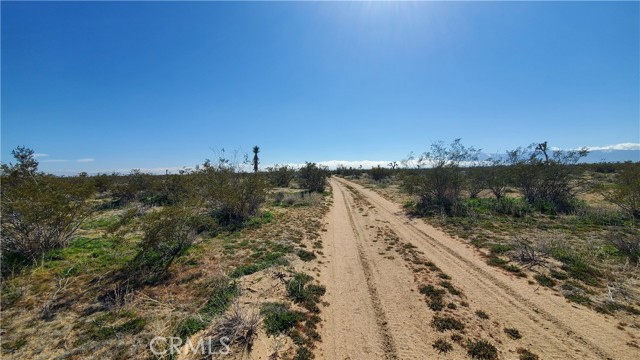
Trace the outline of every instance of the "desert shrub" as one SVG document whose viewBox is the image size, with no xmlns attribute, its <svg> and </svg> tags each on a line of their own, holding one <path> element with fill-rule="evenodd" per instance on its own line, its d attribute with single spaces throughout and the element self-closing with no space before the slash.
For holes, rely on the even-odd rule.
<svg viewBox="0 0 640 360">
<path fill-rule="evenodd" d="M 550 254 L 555 258 L 563 263 L 561 269 L 565 271 L 569 276 L 579 280 L 588 285 L 595 286 L 599 285 L 602 274 L 600 271 L 591 265 L 579 254 L 575 251 L 569 248 L 561 246 L 557 246 L 550 249 Z"/>
<path fill-rule="evenodd" d="M 279 334 L 286 333 L 300 321 L 304 320 L 305 317 L 303 313 L 291 310 L 287 304 L 283 303 L 267 303 L 262 306 L 261 313 L 263 317 L 263 321 L 267 335 L 274 336 Z"/>
<path fill-rule="evenodd" d="M 314 356 L 310 349 L 305 346 L 300 346 L 296 351 L 296 353 L 293 358 L 295 360 L 309 360 L 314 358 Z"/>
<path fill-rule="evenodd" d="M 522 348 L 517 348 L 516 351 L 519 355 L 519 360 L 538 360 L 539 358 L 539 356 L 526 349 Z"/>
<path fill-rule="evenodd" d="M 547 287 L 551 287 L 555 286 L 556 282 L 550 277 L 544 274 L 538 274 L 534 275 L 535 280 L 541 285 Z"/>
<path fill-rule="evenodd" d="M 445 290 L 436 288 L 432 285 L 430 284 L 428 285 L 423 285 L 419 287 L 419 292 L 431 298 L 440 298 L 444 296 L 445 292 Z"/>
<path fill-rule="evenodd" d="M 342 165 L 338 165 L 334 173 L 339 176 L 342 176 L 346 178 L 352 178 L 356 179 L 360 178 L 364 170 L 362 170 L 362 166 L 359 167 L 361 168 L 355 168 L 351 167 L 347 168 L 346 166 Z"/>
<path fill-rule="evenodd" d="M 288 187 L 292 180 L 295 178 L 296 172 L 292 167 L 286 165 L 280 166 L 276 165 L 267 169 L 268 175 L 269 180 L 273 186 L 280 187 Z"/>
<path fill-rule="evenodd" d="M 190 194 L 188 188 L 188 177 L 183 175 L 177 175 L 173 174 L 171 175 L 155 176 L 151 182 L 149 188 L 146 189 L 140 192 L 138 196 L 142 203 L 149 206 L 159 206 L 174 205 L 189 198 Z"/>
<path fill-rule="evenodd" d="M 231 310 L 223 315 L 213 328 L 211 336 L 211 341 L 205 342 L 207 349 L 206 353 L 210 354 L 219 349 L 224 343 L 241 349 L 242 353 L 246 353 L 252 347 L 258 328 L 260 320 L 260 315 L 256 312 L 247 311 L 236 304 Z"/>
<path fill-rule="evenodd" d="M 175 331 L 175 334 L 184 340 L 188 337 L 206 328 L 208 323 L 201 317 L 195 316 L 189 316 L 180 323 Z"/>
<path fill-rule="evenodd" d="M 184 208 L 175 207 L 166 207 L 159 211 L 147 214 L 142 220 L 141 228 L 144 234 L 142 239 L 138 245 L 137 255 L 132 259 L 124 270 L 127 278 L 132 283 L 138 284 L 153 283 L 161 278 L 176 258 L 183 254 L 186 249 L 191 245 L 196 236 L 199 219 Z"/>
<path fill-rule="evenodd" d="M 443 298 L 431 298 L 429 304 L 430 309 L 437 312 L 437 311 L 441 311 L 444 309 L 445 305 L 442 299 Z"/>
<path fill-rule="evenodd" d="M 628 257 L 630 261 L 636 264 L 640 262 L 640 237 L 616 233 L 617 234 L 612 234 L 607 237 L 608 242 L 614 246 L 621 255 Z"/>
<path fill-rule="evenodd" d="M 306 262 L 316 259 L 316 256 L 314 252 L 312 251 L 308 251 L 303 249 L 299 249 L 296 253 L 300 259 Z"/>
<path fill-rule="evenodd" d="M 517 329 L 513 328 L 506 328 L 505 326 L 504 330 L 505 334 L 506 334 L 511 338 L 515 340 L 521 339 L 522 337 L 521 333 Z"/>
<path fill-rule="evenodd" d="M 133 169 L 128 175 L 120 176 L 113 176 L 109 188 L 112 199 L 111 203 L 109 205 L 112 207 L 120 207 L 137 200 L 142 200 L 153 184 L 154 176 L 143 172 L 138 169 Z"/>
<path fill-rule="evenodd" d="M 636 163 L 637 164 L 629 164 L 618 174 L 612 187 L 602 189 L 602 192 L 608 201 L 618 206 L 630 216 L 635 219 L 640 219 L 640 164 Z"/>
<path fill-rule="evenodd" d="M 369 170 L 369 174 L 372 180 L 376 181 L 380 181 L 391 176 L 391 170 L 384 168 L 379 165 L 375 167 L 372 167 L 370 171 Z"/>
<path fill-rule="evenodd" d="M 442 316 L 435 315 L 431 322 L 431 326 L 439 332 L 443 332 L 449 330 L 456 330 L 460 331 L 464 329 L 464 324 L 460 321 L 448 315 L 440 317 Z"/>
<path fill-rule="evenodd" d="M 203 195 L 207 200 L 213 215 L 221 225 L 239 225 L 258 213 L 260 206 L 265 202 L 268 187 L 268 183 L 264 174 L 258 173 L 241 173 L 239 168 L 222 161 L 217 166 L 213 166 L 206 160 L 201 171 L 197 175 L 200 182 L 199 186 L 203 189 Z"/>
<path fill-rule="evenodd" d="M 438 351 L 438 353 L 446 353 L 453 350 L 453 345 L 445 340 L 443 339 L 437 339 L 432 345 L 432 347 Z"/>
<path fill-rule="evenodd" d="M 259 271 L 263 270 L 276 265 L 287 265 L 288 261 L 284 257 L 281 256 L 262 260 L 258 262 L 253 262 L 249 264 L 239 266 L 229 275 L 233 278 L 237 278 L 255 273 Z"/>
<path fill-rule="evenodd" d="M 284 206 L 314 206 L 319 204 L 322 199 L 322 195 L 318 193 L 314 192 L 311 193 L 307 192 L 301 192 L 297 193 L 287 194 L 285 196 L 283 193 L 281 200 L 279 201 L 279 205 Z"/>
<path fill-rule="evenodd" d="M 225 275 L 219 275 L 214 277 L 209 281 L 208 286 L 210 289 L 210 293 L 209 298 L 206 304 L 203 308 L 201 312 L 207 316 L 210 317 L 223 313 L 231 304 L 234 298 L 238 296 L 240 290 L 236 282 Z"/>
<path fill-rule="evenodd" d="M 1 246 L 3 256 L 14 254 L 32 261 L 39 258 L 48 251 L 66 246 L 82 222 L 92 211 L 86 200 L 94 193 L 93 183 L 84 178 L 60 178 L 36 172 L 38 164 L 33 157 L 33 150 L 18 147 L 13 153 L 18 162 L 15 166 L 2 165 L 2 184 L 0 188 L 2 241 Z"/>
<path fill-rule="evenodd" d="M 517 217 L 522 217 L 527 214 L 531 213 L 533 209 L 530 205 L 521 199 L 507 198 L 503 197 L 492 202 L 490 209 L 494 212 L 498 214 L 502 214 Z"/>
<path fill-rule="evenodd" d="M 480 192 L 486 188 L 486 171 L 484 167 L 471 167 L 466 170 L 465 175 L 465 179 L 464 186 L 467 191 L 469 195 L 469 198 L 473 199 L 477 198 Z"/>
<path fill-rule="evenodd" d="M 497 201 L 498 200 L 503 199 L 507 189 L 508 183 L 508 175 L 509 169 L 505 166 L 503 164 L 501 159 L 490 159 L 491 165 L 482 168 L 483 172 L 483 179 L 485 187 L 491 191 Z"/>
<path fill-rule="evenodd" d="M 580 169 L 574 165 L 583 157 L 587 155 L 586 149 L 578 151 L 554 151 L 550 154 L 546 142 L 538 144 L 533 144 L 526 148 L 519 148 L 507 152 L 507 161 L 509 165 L 509 182 L 520 191 L 526 201 L 544 213 L 567 212 L 573 209 L 576 196 L 580 189 L 581 183 L 576 175 Z"/>
<path fill-rule="evenodd" d="M 442 213 L 451 215 L 455 204 L 459 201 L 464 183 L 464 176 L 460 166 L 463 162 L 477 160 L 479 151 L 471 147 L 467 148 L 460 143 L 460 139 L 456 139 L 448 147 L 442 142 L 438 142 L 431 145 L 430 151 L 425 152 L 418 160 L 418 164 L 430 166 L 430 169 L 405 173 L 402 177 L 402 185 L 404 190 L 410 194 L 418 196 L 419 201 L 415 208 L 421 213 L 429 215 Z"/>
<path fill-rule="evenodd" d="M 319 167 L 317 164 L 313 163 L 306 162 L 304 167 L 301 168 L 298 173 L 298 179 L 300 187 L 309 191 L 314 192 L 324 192 L 326 185 L 326 181 L 328 174 L 328 170 L 324 167 Z"/>
<path fill-rule="evenodd" d="M 293 300 L 296 303 L 300 304 L 307 309 L 313 312 L 320 312 L 316 304 L 320 301 L 320 297 L 325 294 L 326 290 L 324 286 L 313 284 L 308 284 L 312 279 L 312 277 L 304 273 L 296 273 L 292 279 L 288 281 L 286 286 L 289 298 Z"/>
<path fill-rule="evenodd" d="M 478 340 L 476 341 L 470 341 L 467 345 L 467 351 L 470 357 L 474 359 L 485 360 L 491 360 L 498 359 L 498 353 L 496 347 L 489 342 L 485 340 Z"/>
<path fill-rule="evenodd" d="M 459 289 L 455 288 L 451 282 L 447 281 L 443 281 L 439 284 L 443 287 L 448 290 L 448 292 L 452 295 L 457 296 L 461 295 L 461 291 Z"/>
<path fill-rule="evenodd" d="M 489 319 L 489 315 L 484 311 L 480 310 L 478 310 L 474 313 L 481 319 L 485 319 L 483 320 Z"/>
<path fill-rule="evenodd" d="M 441 289 L 436 289 L 433 285 L 429 284 L 430 285 L 422 285 L 418 288 L 420 293 L 426 295 L 429 299 L 429 307 L 434 311 L 439 311 L 443 310 L 445 306 L 443 296 L 444 298 L 445 290 Z"/>
</svg>

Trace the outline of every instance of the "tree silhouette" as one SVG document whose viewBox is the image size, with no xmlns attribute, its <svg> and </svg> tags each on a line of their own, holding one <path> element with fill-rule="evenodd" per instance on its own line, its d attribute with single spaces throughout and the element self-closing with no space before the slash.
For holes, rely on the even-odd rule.
<svg viewBox="0 0 640 360">
<path fill-rule="evenodd" d="M 254 172 L 258 173 L 258 167 L 259 161 L 258 154 L 260 150 L 258 146 L 254 146 L 253 149 L 254 156 L 253 159 L 253 166 Z"/>
</svg>

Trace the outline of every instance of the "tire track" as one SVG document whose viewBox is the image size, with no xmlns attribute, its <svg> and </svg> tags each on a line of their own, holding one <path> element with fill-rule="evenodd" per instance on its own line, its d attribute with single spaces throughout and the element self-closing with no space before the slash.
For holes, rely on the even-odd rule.
<svg viewBox="0 0 640 360">
<path fill-rule="evenodd" d="M 384 358 L 391 360 L 398 359 L 395 343 L 391 335 L 385 313 L 375 284 L 373 278 L 373 274 L 368 257 L 365 253 L 362 247 L 361 241 L 356 241 L 358 253 L 365 276 L 369 295 L 371 297 L 376 317 L 376 322 L 378 326 L 380 334 L 383 340 L 383 344 Z M 343 189 L 339 188 L 344 201 L 344 204 L 347 209 L 348 217 L 352 230 L 357 240 L 362 240 L 361 235 L 357 228 L 350 205 Z"/>
<path fill-rule="evenodd" d="M 385 214 L 387 218 L 393 222 L 394 227 L 404 233 L 411 233 L 411 237 L 426 243 L 431 251 L 435 250 L 449 262 L 468 274 L 483 287 L 484 296 L 488 296 L 494 299 L 505 311 L 510 307 L 526 317 L 535 324 L 531 327 L 545 332 L 544 337 L 551 339 L 561 334 L 581 346 L 575 347 L 576 352 L 587 349 L 601 359 L 613 359 L 611 355 L 600 346 L 580 335 L 570 326 L 534 302 L 526 298 L 512 287 L 455 250 L 406 219 L 400 217 L 397 212 L 397 206 L 369 190 L 363 188 L 356 184 L 340 179 L 336 181 L 343 185 L 348 184 L 356 190 Z M 551 334 L 549 329 L 540 323 L 541 319 L 557 329 Z M 511 306 L 502 305 L 506 302 Z M 451 241 L 457 240 L 447 239 Z"/>
</svg>

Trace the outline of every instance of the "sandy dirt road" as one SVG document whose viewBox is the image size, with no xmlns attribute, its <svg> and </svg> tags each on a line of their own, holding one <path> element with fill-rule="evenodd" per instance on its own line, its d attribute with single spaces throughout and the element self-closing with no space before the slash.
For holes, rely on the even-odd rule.
<svg viewBox="0 0 640 360">
<path fill-rule="evenodd" d="M 519 359 L 518 349 L 527 349 L 542 359 L 640 359 L 640 349 L 627 345 L 639 336 L 626 329 L 618 329 L 616 320 L 572 304 L 550 290 L 530 285 L 527 281 L 488 266 L 476 250 L 461 241 L 452 238 L 418 219 L 409 219 L 400 207 L 372 191 L 334 176 L 330 181 L 335 200 L 328 216 L 327 232 L 323 238 L 326 258 L 319 279 L 327 288 L 326 300 L 329 304 L 321 314 L 325 321 L 321 330 L 322 340 L 316 358 L 330 359 L 469 359 L 465 345 L 468 340 L 485 339 L 496 345 L 500 359 Z M 431 310 L 427 297 L 419 291 L 420 287 L 431 284 L 439 288 L 444 278 L 455 292 L 450 290 L 444 299 L 448 306 L 437 311 Z M 464 329 L 438 332 L 430 325 L 435 316 L 450 316 L 464 323 Z M 453 350 L 446 354 L 440 353 L 431 346 L 437 339 L 445 339 L 453 344 Z M 505 334 L 504 327 L 517 329 L 523 337 L 515 340 Z M 488 318 L 476 315 L 480 310 L 487 314 Z"/>
</svg>

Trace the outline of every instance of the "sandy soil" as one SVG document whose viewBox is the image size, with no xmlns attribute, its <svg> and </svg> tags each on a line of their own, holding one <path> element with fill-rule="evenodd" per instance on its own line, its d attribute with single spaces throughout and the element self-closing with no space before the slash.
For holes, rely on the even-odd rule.
<svg viewBox="0 0 640 360">
<path fill-rule="evenodd" d="M 525 348 L 545 359 L 640 359 L 640 349 L 627 345 L 640 335 L 625 327 L 619 327 L 616 320 L 571 303 L 551 290 L 528 284 L 527 280 L 504 273 L 487 265 L 478 252 L 467 244 L 450 237 L 419 219 L 409 219 L 398 205 L 359 185 L 335 177 L 330 180 L 335 202 L 329 213 L 327 231 L 323 238 L 326 258 L 321 267 L 320 281 L 328 288 L 325 299 L 329 304 L 321 313 L 325 321 L 321 330 L 322 339 L 316 357 L 322 359 L 449 359 L 470 358 L 463 346 L 467 340 L 487 339 L 497 347 L 500 359 L 518 359 L 517 348 Z M 449 301 L 461 305 L 436 313 L 430 309 L 425 297 L 417 290 L 421 284 L 438 283 L 421 265 L 429 260 L 451 277 L 450 282 L 463 293 Z M 435 314 L 455 316 L 464 322 L 463 340 L 456 343 L 449 340 L 453 332 L 438 333 L 429 325 Z M 431 346 L 436 339 L 446 339 L 455 346 L 449 354 L 440 354 Z M 504 327 L 517 328 L 523 336 L 515 341 L 503 332 Z M 486 312 L 490 319 L 480 319 L 473 314 L 479 310 Z M 401 249 L 412 249 L 410 257 Z M 388 242 L 381 234 L 396 240 Z"/>
</svg>

